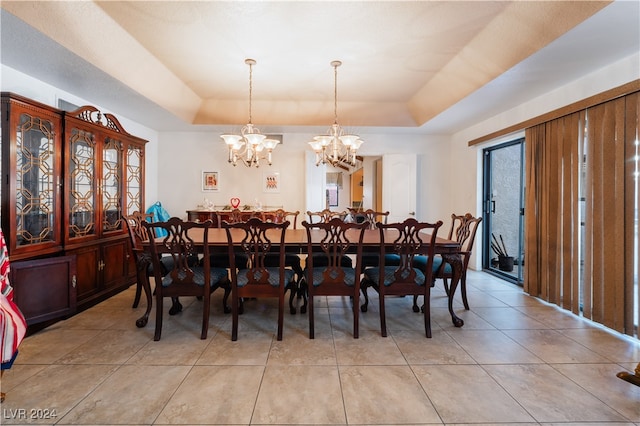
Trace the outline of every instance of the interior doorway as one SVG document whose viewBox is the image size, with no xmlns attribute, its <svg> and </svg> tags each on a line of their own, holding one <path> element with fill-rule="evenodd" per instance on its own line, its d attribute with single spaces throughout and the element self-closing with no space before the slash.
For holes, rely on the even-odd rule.
<svg viewBox="0 0 640 426">
<path fill-rule="evenodd" d="M 483 150 L 484 160 L 483 198 L 484 202 L 483 223 L 483 267 L 486 271 L 500 276 L 509 281 L 523 285 L 524 235 L 524 138 L 515 140 Z"/>
</svg>

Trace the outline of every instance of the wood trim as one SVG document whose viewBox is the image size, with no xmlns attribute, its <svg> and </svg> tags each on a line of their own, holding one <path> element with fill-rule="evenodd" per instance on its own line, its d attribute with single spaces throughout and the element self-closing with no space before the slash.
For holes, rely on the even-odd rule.
<svg viewBox="0 0 640 426">
<path fill-rule="evenodd" d="M 565 106 L 539 116 L 524 121 L 473 140 L 468 142 L 468 146 L 473 146 L 506 135 L 543 123 L 568 115 L 629 94 L 640 91 L 640 79 L 636 80 Z"/>
</svg>

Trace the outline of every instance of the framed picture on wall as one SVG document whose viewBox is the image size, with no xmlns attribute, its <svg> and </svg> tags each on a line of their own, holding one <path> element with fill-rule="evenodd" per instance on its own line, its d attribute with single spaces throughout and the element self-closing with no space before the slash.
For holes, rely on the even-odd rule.
<svg viewBox="0 0 640 426">
<path fill-rule="evenodd" d="M 264 172 L 263 175 L 263 192 L 276 193 L 280 192 L 280 177 L 278 172 Z"/>
<path fill-rule="evenodd" d="M 219 172 L 203 171 L 202 174 L 202 192 L 209 191 L 219 191 Z"/>
</svg>

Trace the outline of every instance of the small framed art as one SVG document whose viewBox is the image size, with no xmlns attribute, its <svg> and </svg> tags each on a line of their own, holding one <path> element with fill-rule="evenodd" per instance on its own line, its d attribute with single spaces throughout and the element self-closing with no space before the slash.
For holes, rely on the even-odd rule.
<svg viewBox="0 0 640 426">
<path fill-rule="evenodd" d="M 263 192 L 276 193 L 280 192 L 280 177 L 278 172 L 265 172 L 263 175 Z"/>
<path fill-rule="evenodd" d="M 202 171 L 202 191 L 219 191 L 219 172 Z"/>
</svg>

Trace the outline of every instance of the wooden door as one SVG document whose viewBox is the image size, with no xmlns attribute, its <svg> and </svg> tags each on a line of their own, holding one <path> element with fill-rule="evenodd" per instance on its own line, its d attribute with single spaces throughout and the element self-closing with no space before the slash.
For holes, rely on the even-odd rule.
<svg viewBox="0 0 640 426">
<path fill-rule="evenodd" d="M 60 256 L 51 258 L 16 262 L 11 262 L 10 279 L 15 292 L 14 299 L 24 316 L 28 325 L 36 324 L 42 322 L 71 315 L 76 312 L 76 256 Z"/>
<path fill-rule="evenodd" d="M 77 298 L 80 304 L 99 293 L 100 288 L 99 263 L 101 258 L 100 255 L 100 246 L 96 244 L 75 250 L 68 251 L 66 254 L 75 255 L 77 259 Z"/>
<path fill-rule="evenodd" d="M 363 174 L 364 170 L 362 168 L 351 174 L 351 197 L 349 207 L 356 208 L 360 210 L 364 210 L 363 201 Z"/>
<path fill-rule="evenodd" d="M 128 248 L 126 239 L 123 239 L 103 244 L 103 253 L 101 265 L 101 270 L 105 289 L 115 288 L 125 283 L 127 274 L 127 265 L 126 261 Z"/>
</svg>

